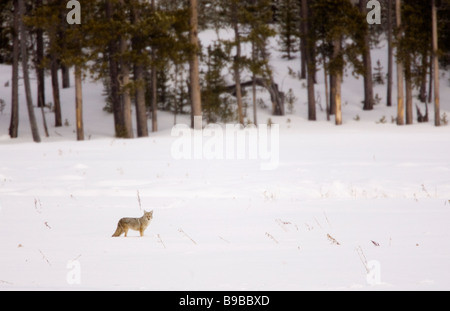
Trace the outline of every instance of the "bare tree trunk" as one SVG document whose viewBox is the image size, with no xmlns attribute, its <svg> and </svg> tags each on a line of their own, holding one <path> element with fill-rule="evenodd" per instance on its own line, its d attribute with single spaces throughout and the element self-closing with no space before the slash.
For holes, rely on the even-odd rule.
<svg viewBox="0 0 450 311">
<path fill-rule="evenodd" d="M 133 138 L 134 134 L 133 135 L 132 122 L 132 115 L 131 98 L 129 86 L 130 82 L 130 71 L 128 62 L 125 58 L 125 54 L 128 50 L 128 45 L 127 40 L 122 34 L 121 39 L 121 89 L 123 104 L 124 124 L 126 133 L 124 133 L 124 138 Z"/>
<path fill-rule="evenodd" d="M 146 108 L 145 97 L 145 70 L 142 61 L 138 60 L 134 66 L 134 77 L 136 88 L 135 97 L 136 95 L 136 111 L 137 131 L 138 137 L 148 137 L 149 134 L 148 129 Z M 137 36 L 132 39 L 133 41 L 133 48 L 137 54 L 141 57 L 143 53 L 142 49 L 138 46 L 141 39 L 140 36 Z M 133 7 L 132 22 L 135 25 L 140 22 L 141 19 L 139 10 Z"/>
<path fill-rule="evenodd" d="M 18 138 L 19 114 L 19 110 L 18 91 L 19 87 L 18 83 L 19 77 L 19 56 L 20 52 L 19 41 L 19 17 L 20 13 L 18 0 L 14 0 L 14 10 L 13 33 L 13 55 L 12 78 L 12 104 L 11 119 L 9 131 L 10 138 Z"/>
<path fill-rule="evenodd" d="M 306 79 L 307 75 L 307 68 L 306 51 L 307 41 L 305 29 L 305 23 L 308 21 L 304 18 L 305 14 L 303 14 L 303 0 L 300 0 L 300 37 L 300 42 L 301 64 L 301 69 L 300 78 L 302 79 Z"/>
<path fill-rule="evenodd" d="M 190 44 L 194 47 L 194 51 L 191 56 L 190 63 L 190 92 L 192 108 L 192 116 L 193 118 L 202 116 L 202 110 L 201 93 L 199 77 L 199 60 L 198 55 L 200 47 L 199 48 L 198 33 L 198 4 L 197 0 L 190 0 Z M 194 127 L 194 123 L 193 121 L 192 127 Z"/>
<path fill-rule="evenodd" d="M 316 116 L 315 86 L 314 84 L 315 68 L 315 62 L 312 51 L 313 49 L 311 40 L 309 32 L 309 8 L 307 0 L 302 0 L 301 6 L 301 10 L 303 19 L 303 27 L 305 39 L 306 46 L 305 47 L 305 53 L 307 68 L 307 79 L 308 101 L 308 121 L 316 121 L 317 117 Z"/>
<path fill-rule="evenodd" d="M 76 124 L 77 140 L 82 142 L 85 138 L 84 133 L 83 110 L 82 89 L 82 73 L 80 68 L 77 64 L 75 67 L 75 92 L 76 114 Z"/>
<path fill-rule="evenodd" d="M 29 76 L 28 65 L 27 40 L 27 33 L 28 31 L 24 22 L 23 23 L 23 18 L 25 14 L 25 5 L 24 0 L 19 0 L 20 24 L 21 42 L 21 46 L 23 77 L 24 81 L 27 104 L 29 118 L 31 130 L 34 142 L 38 143 L 42 141 L 41 140 L 36 120 L 31 92 L 31 88 Z"/>
<path fill-rule="evenodd" d="M 51 70 L 52 88 L 54 105 L 55 119 L 55 127 L 60 127 L 63 125 L 62 122 L 62 113 L 61 109 L 60 92 L 59 88 L 58 71 L 58 61 L 56 55 L 55 56 L 54 53 L 51 56 Z"/>
<path fill-rule="evenodd" d="M 404 125 L 404 110 L 405 110 L 404 106 L 403 73 L 403 64 L 397 55 L 397 82 L 398 100 L 397 125 Z M 401 0 L 396 0 L 396 23 L 398 31 L 397 38 L 397 44 L 401 39 L 402 35 L 401 26 L 402 28 L 401 19 Z"/>
<path fill-rule="evenodd" d="M 118 67 L 118 63 L 116 59 L 118 52 L 117 41 L 113 39 L 108 44 L 108 52 L 110 93 L 110 98 L 113 109 L 115 130 L 115 136 L 119 138 L 125 138 L 125 125 L 123 109 L 123 105 L 119 95 L 120 86 L 119 79 Z M 115 9 L 114 5 L 110 0 L 106 0 L 105 6 L 106 16 L 108 20 L 112 20 Z"/>
<path fill-rule="evenodd" d="M 327 56 L 323 55 L 324 76 L 325 86 L 325 90 L 326 104 L 325 102 L 326 109 L 327 121 L 330 121 L 330 113 L 329 94 L 328 75 L 326 57 Z"/>
<path fill-rule="evenodd" d="M 62 79 L 62 85 L 63 89 L 67 89 L 71 87 L 70 78 L 70 69 L 65 65 L 61 65 Z"/>
<path fill-rule="evenodd" d="M 342 125 L 343 121 L 342 120 L 342 109 L 341 90 L 341 82 L 342 78 L 340 73 L 336 75 L 336 100 L 335 99 L 336 105 L 336 125 Z"/>
<path fill-rule="evenodd" d="M 342 76 L 342 72 L 343 71 L 339 70 L 335 72 L 335 84 L 334 86 L 335 90 L 334 92 L 336 108 L 335 120 L 336 125 L 342 125 L 342 111 L 341 92 Z M 334 60 L 337 56 L 338 58 L 341 51 L 341 38 L 338 38 L 334 40 L 333 45 L 333 58 Z"/>
<path fill-rule="evenodd" d="M 255 73 L 252 73 L 252 86 L 253 106 L 253 121 L 255 126 L 257 126 L 257 110 L 256 85 L 256 77 Z M 252 42 L 252 59 L 255 60 L 256 60 L 257 54 L 257 48 L 255 42 Z"/>
<path fill-rule="evenodd" d="M 158 100 L 157 79 L 157 70 L 155 65 L 152 65 L 151 68 L 151 104 L 152 126 L 152 132 L 157 132 L 158 130 L 158 121 L 157 117 L 158 109 Z M 151 54 L 152 63 L 156 61 L 156 56 L 155 49 L 153 46 Z"/>
<path fill-rule="evenodd" d="M 152 121 L 152 132 L 157 132 L 158 130 L 158 120 L 157 116 L 158 110 L 158 105 L 157 82 L 157 70 L 155 62 L 156 62 L 156 48 L 154 45 L 151 49 L 151 58 L 152 62 L 151 69 L 151 87 L 152 93 L 151 91 L 152 97 L 151 103 Z M 152 9 L 155 14 L 156 11 L 156 5 L 155 0 L 152 0 Z"/>
<path fill-rule="evenodd" d="M 329 75 L 330 94 L 330 107 L 329 109 L 330 115 L 335 115 L 336 113 L 336 101 L 335 103 L 336 95 L 336 82 L 335 84 L 336 79 L 335 74 L 334 74 L 330 72 Z"/>
<path fill-rule="evenodd" d="M 36 64 L 35 62 L 36 67 L 37 79 L 37 89 L 38 107 L 45 107 L 45 73 L 43 65 L 44 55 L 44 44 L 43 31 L 41 28 L 37 28 L 36 33 Z M 43 0 L 35 0 L 36 7 L 41 7 L 43 4 Z"/>
<path fill-rule="evenodd" d="M 234 76 L 236 87 L 236 95 L 238 110 L 238 120 L 240 124 L 244 125 L 243 105 L 241 85 L 240 67 L 241 57 L 241 42 L 239 30 L 238 11 L 238 4 L 236 0 L 232 0 L 232 20 L 234 31 L 235 36 L 236 54 L 234 60 Z"/>
<path fill-rule="evenodd" d="M 330 88 L 332 88 L 332 92 L 336 106 L 336 125 L 342 125 L 342 101 L 341 96 L 342 74 L 342 69 L 338 69 L 333 73 L 335 78 L 334 85 Z M 341 52 L 342 37 L 338 37 L 333 40 L 333 56 L 332 60 L 335 62 Z"/>
<path fill-rule="evenodd" d="M 373 88 L 372 67 L 370 45 L 369 30 L 367 27 L 367 31 L 364 35 L 364 49 L 363 60 L 365 72 L 364 77 L 364 90 L 365 96 L 364 101 L 364 105 L 363 109 L 367 111 L 368 110 L 373 110 L 374 104 Z M 360 10 L 363 15 L 367 15 L 367 7 L 366 9 L 367 1 L 359 0 Z"/>
<path fill-rule="evenodd" d="M 426 50 L 422 55 L 422 63 L 420 69 L 420 88 L 419 99 L 422 103 L 426 103 L 427 101 L 427 82 L 428 62 L 428 50 Z"/>
<path fill-rule="evenodd" d="M 433 69 L 434 65 L 433 60 L 433 53 L 431 53 L 429 63 L 429 77 L 428 96 L 428 103 L 431 103 L 433 100 Z M 432 47 L 431 48 L 432 50 Z"/>
<path fill-rule="evenodd" d="M 435 120 L 435 126 L 441 126 L 440 107 L 440 92 L 439 87 L 440 89 L 439 71 L 438 48 L 438 34 L 437 15 L 436 0 L 432 0 L 432 27 L 433 33 L 432 37 L 433 45 L 433 53 L 434 75 L 434 98 Z"/>
<path fill-rule="evenodd" d="M 387 106 L 391 107 L 392 105 L 392 95 L 393 75 L 393 44 L 392 39 L 393 35 L 392 26 L 393 28 L 392 21 L 392 0 L 388 0 L 388 68 L 387 89 Z"/>
<path fill-rule="evenodd" d="M 44 132 L 46 137 L 49 137 L 49 133 L 46 119 L 45 114 L 45 108 L 46 107 L 42 106 L 40 107 L 43 121 Z"/>
<path fill-rule="evenodd" d="M 411 56 L 407 54 L 407 58 L 405 61 L 405 82 L 406 100 L 405 104 L 406 118 L 406 124 L 409 125 L 413 124 L 413 99 L 412 92 L 413 88 L 412 83 L 411 62 Z"/>
</svg>

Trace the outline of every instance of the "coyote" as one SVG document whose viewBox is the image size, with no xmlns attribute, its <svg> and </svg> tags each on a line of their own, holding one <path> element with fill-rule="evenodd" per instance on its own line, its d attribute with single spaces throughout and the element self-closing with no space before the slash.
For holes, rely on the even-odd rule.
<svg viewBox="0 0 450 311">
<path fill-rule="evenodd" d="M 140 218 L 122 218 L 118 223 L 117 229 L 116 230 L 112 237 L 118 237 L 122 235 L 122 233 L 125 233 L 125 237 L 127 237 L 128 230 L 130 229 L 141 232 L 140 233 L 141 238 L 144 234 L 144 232 L 150 223 L 153 217 L 153 211 L 150 212 L 144 211 L 144 215 Z"/>
</svg>

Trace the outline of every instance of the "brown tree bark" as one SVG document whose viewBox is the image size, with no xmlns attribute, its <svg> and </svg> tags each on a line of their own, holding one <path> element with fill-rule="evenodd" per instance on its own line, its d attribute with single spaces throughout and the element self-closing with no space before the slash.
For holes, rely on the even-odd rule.
<svg viewBox="0 0 450 311">
<path fill-rule="evenodd" d="M 110 93 L 110 98 L 113 109 L 115 132 L 115 136 L 118 138 L 125 138 L 125 125 L 123 109 L 123 104 L 120 98 L 119 94 L 120 88 L 118 67 L 118 63 L 116 59 L 118 53 L 117 40 L 113 39 L 108 42 L 108 54 Z M 112 20 L 115 9 L 114 5 L 111 0 L 106 0 L 105 5 L 106 17 L 108 20 Z"/>
<path fill-rule="evenodd" d="M 45 70 L 43 65 L 44 55 L 44 44 L 43 31 L 41 28 L 37 28 L 36 31 L 36 64 L 35 62 L 37 77 L 37 89 L 38 107 L 45 107 Z M 41 7 L 43 4 L 43 0 L 35 0 L 36 7 Z"/>
<path fill-rule="evenodd" d="M 63 125 L 62 120 L 61 102 L 60 99 L 60 91 L 58 75 L 58 67 L 59 69 L 58 61 L 56 55 L 52 54 L 51 57 L 51 69 L 52 89 L 54 106 L 55 118 L 55 127 L 60 127 Z"/>
<path fill-rule="evenodd" d="M 82 89 L 82 73 L 80 68 L 77 64 L 75 67 L 75 88 L 76 118 L 76 124 L 77 140 L 82 142 L 85 138 L 84 133 L 83 110 Z"/>
<path fill-rule="evenodd" d="M 152 121 L 152 132 L 157 132 L 158 130 L 158 120 L 157 116 L 158 112 L 158 105 L 157 82 L 157 78 L 156 57 L 156 47 L 152 45 L 151 52 L 151 59 L 152 63 L 151 68 L 151 87 L 152 93 L 151 91 L 152 97 L 151 103 Z M 152 8 L 153 12 L 156 12 L 156 5 L 155 0 L 152 0 Z"/>
<path fill-rule="evenodd" d="M 406 99 L 405 104 L 406 120 L 406 124 L 409 125 L 413 124 L 413 97 L 412 93 L 413 89 L 412 75 L 411 68 L 411 59 L 410 55 L 407 55 L 404 65 L 405 67 L 405 87 Z"/>
<path fill-rule="evenodd" d="M 387 88 L 387 106 L 391 107 L 392 105 L 392 95 L 393 75 L 393 39 L 393 35 L 392 14 L 392 0 L 388 0 L 388 67 Z"/>
<path fill-rule="evenodd" d="M 20 52 L 19 41 L 19 17 L 20 13 L 18 0 L 14 0 L 14 9 L 13 32 L 13 55 L 12 78 L 12 101 L 11 120 L 9 130 L 9 134 L 11 138 L 18 138 L 19 114 L 19 109 L 18 92 L 19 86 L 18 82 L 19 78 L 19 56 Z"/>
<path fill-rule="evenodd" d="M 148 137 L 149 133 L 148 131 L 147 114 L 145 99 L 145 69 L 143 64 L 140 60 L 135 63 L 134 68 L 134 80 L 136 87 L 135 98 L 136 96 L 136 113 L 137 131 L 138 137 Z M 140 36 L 137 36 L 132 39 L 133 43 L 133 48 L 138 55 L 142 57 L 143 52 L 139 46 L 141 38 Z M 136 25 L 141 19 L 139 10 L 133 7 L 132 18 L 132 23 Z"/>
<path fill-rule="evenodd" d="M 39 143 L 41 142 L 35 114 L 34 111 L 33 101 L 31 92 L 31 88 L 29 74 L 28 62 L 27 43 L 27 35 L 28 31 L 26 26 L 23 20 L 25 13 L 25 5 L 24 0 L 19 0 L 20 24 L 20 29 L 21 39 L 20 41 L 22 60 L 23 78 L 24 82 L 28 112 L 31 130 L 34 142 Z"/>
<path fill-rule="evenodd" d="M 335 100 L 336 110 L 335 117 L 335 121 L 336 125 L 342 125 L 342 111 L 341 92 L 342 76 L 342 72 L 341 70 L 337 70 L 334 74 L 335 78 L 335 82 L 333 86 L 332 87 Z M 333 60 L 337 58 L 341 52 L 341 43 L 342 39 L 340 38 L 336 38 L 333 43 Z"/>
<path fill-rule="evenodd" d="M 372 69 L 372 64 L 370 46 L 370 36 L 368 27 L 364 37 L 364 52 L 363 56 L 364 72 L 364 94 L 365 94 L 363 110 L 373 110 L 374 106 L 373 86 Z M 359 0 L 360 11 L 365 17 L 367 14 L 367 1 L 363 0 Z"/>
<path fill-rule="evenodd" d="M 404 86 L 403 77 L 403 64 L 397 55 L 397 90 L 398 94 L 397 99 L 397 125 L 404 125 L 405 116 L 404 115 L 405 108 L 404 107 L 404 93 L 403 84 Z M 401 8 L 402 0 L 396 0 L 396 25 L 398 30 L 397 39 L 396 37 L 397 44 L 401 39 L 402 35 L 401 26 L 402 28 L 401 19 Z"/>
<path fill-rule="evenodd" d="M 307 0 L 302 0 L 301 7 L 303 25 L 303 29 L 305 38 L 305 53 L 307 69 L 307 79 L 308 101 L 308 121 L 316 121 L 316 112 L 315 89 L 315 84 L 314 86 L 315 78 L 315 61 L 313 58 L 312 48 L 313 49 L 311 40 L 309 34 L 309 5 Z"/>
<path fill-rule="evenodd" d="M 190 34 L 189 32 L 190 44 L 193 46 L 194 50 L 190 58 L 190 91 L 192 110 L 192 114 L 193 118 L 202 116 L 202 110 L 201 93 L 199 75 L 199 60 L 198 55 L 200 47 L 199 48 L 198 33 L 198 4 L 197 0 L 190 0 Z M 193 121 L 192 127 L 194 127 L 194 123 Z"/>
<path fill-rule="evenodd" d="M 234 58 L 234 77 L 236 88 L 236 97 L 238 109 L 238 120 L 240 124 L 244 125 L 243 105 L 241 85 L 240 62 L 241 64 L 241 42 L 239 29 L 238 10 L 238 3 L 236 0 L 232 0 L 232 21 L 234 32 L 235 38 L 236 54 Z"/>
<path fill-rule="evenodd" d="M 435 126 L 441 126 L 440 107 L 440 91 L 439 70 L 438 47 L 438 34 L 437 15 L 436 0 L 432 0 L 432 29 L 433 35 L 432 33 L 433 48 L 434 82 L 434 100 L 435 122 Z"/>
</svg>

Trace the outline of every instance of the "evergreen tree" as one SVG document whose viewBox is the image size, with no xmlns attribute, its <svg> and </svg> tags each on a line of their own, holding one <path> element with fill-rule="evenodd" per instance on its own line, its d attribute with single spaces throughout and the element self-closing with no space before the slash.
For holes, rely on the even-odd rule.
<svg viewBox="0 0 450 311">
<path fill-rule="evenodd" d="M 221 44 L 216 42 L 213 46 L 209 46 L 207 50 L 206 61 L 206 66 L 207 68 L 202 81 L 204 81 L 202 91 L 202 99 L 204 116 L 208 123 L 226 122 L 230 121 L 235 117 L 228 98 L 223 95 L 226 91 L 226 85 L 225 80 L 222 74 L 222 71 L 228 59 L 226 54 L 221 46 Z"/>
<path fill-rule="evenodd" d="M 300 13 L 299 2 L 296 0 L 281 0 L 279 3 L 279 33 L 281 41 L 281 50 L 283 53 L 283 57 L 290 60 L 294 58 L 293 55 L 299 51 L 299 21 Z"/>
<path fill-rule="evenodd" d="M 334 77 L 335 82 L 331 86 L 331 95 L 335 101 L 336 109 L 336 125 L 342 125 L 341 96 L 341 86 L 344 68 L 349 64 L 353 66 L 355 74 L 364 74 L 364 67 L 359 57 L 364 51 L 361 40 L 364 36 L 364 28 L 367 23 L 357 7 L 352 4 L 349 0 L 314 0 L 311 5 L 311 28 L 318 43 L 316 49 L 323 52 L 325 58 L 329 59 L 327 69 L 330 75 Z M 352 39 L 351 41 L 346 39 Z"/>
</svg>

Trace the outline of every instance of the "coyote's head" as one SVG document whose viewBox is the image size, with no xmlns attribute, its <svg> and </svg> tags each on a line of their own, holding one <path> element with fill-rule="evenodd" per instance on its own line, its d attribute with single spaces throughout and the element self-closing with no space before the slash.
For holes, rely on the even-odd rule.
<svg viewBox="0 0 450 311">
<path fill-rule="evenodd" d="M 153 211 L 147 212 L 148 211 L 144 211 L 144 217 L 148 220 L 150 221 L 152 219 L 153 215 Z"/>
</svg>

